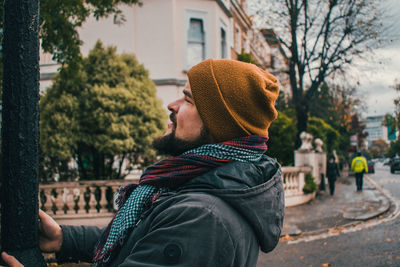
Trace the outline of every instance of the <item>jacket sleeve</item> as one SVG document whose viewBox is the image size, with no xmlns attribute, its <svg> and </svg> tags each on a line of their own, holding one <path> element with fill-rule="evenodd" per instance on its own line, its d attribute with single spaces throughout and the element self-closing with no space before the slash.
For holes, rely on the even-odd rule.
<svg viewBox="0 0 400 267">
<path fill-rule="evenodd" d="M 210 210 L 206 208 L 198 206 L 185 206 L 177 204 L 165 210 L 156 216 L 152 222 L 149 230 L 145 236 L 135 244 L 130 254 L 119 267 L 138 266 L 144 266 L 148 267 L 153 266 L 189 266 L 194 267 L 199 266 L 233 266 L 234 248 L 232 240 L 229 233 L 217 216 Z"/>
<path fill-rule="evenodd" d="M 355 157 L 352 161 L 351 166 L 351 171 L 354 171 L 355 159 Z"/>
<path fill-rule="evenodd" d="M 56 258 L 59 263 L 68 262 L 75 262 L 79 261 L 92 262 L 94 247 L 99 239 L 102 232 L 101 228 L 93 226 L 74 226 L 62 225 L 63 240 L 62 246 L 60 252 L 56 253 Z"/>
</svg>

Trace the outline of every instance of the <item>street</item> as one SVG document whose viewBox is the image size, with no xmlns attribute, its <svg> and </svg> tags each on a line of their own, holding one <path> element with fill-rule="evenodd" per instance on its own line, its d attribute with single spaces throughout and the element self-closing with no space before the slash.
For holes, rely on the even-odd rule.
<svg viewBox="0 0 400 267">
<path fill-rule="evenodd" d="M 333 229 L 328 233 L 321 234 L 313 236 L 295 238 L 287 241 L 283 237 L 276 249 L 272 252 L 267 254 L 260 253 L 258 264 L 257 266 L 366 266 L 400 266 L 400 218 L 399 214 L 400 192 L 400 173 L 391 174 L 388 166 L 384 166 L 380 163 L 375 164 L 375 174 L 366 175 L 373 180 L 378 186 L 382 187 L 385 193 L 397 203 L 397 210 L 396 205 L 392 205 L 391 209 L 385 214 L 376 219 L 372 219 L 354 227 L 348 227 L 344 229 Z"/>
</svg>

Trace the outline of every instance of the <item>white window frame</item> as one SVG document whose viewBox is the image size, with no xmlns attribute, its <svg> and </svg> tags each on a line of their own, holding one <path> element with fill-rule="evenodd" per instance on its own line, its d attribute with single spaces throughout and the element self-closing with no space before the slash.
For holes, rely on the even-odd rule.
<svg viewBox="0 0 400 267">
<path fill-rule="evenodd" d="M 219 45 L 220 47 L 222 43 L 221 36 L 221 29 L 224 30 L 225 34 L 225 59 L 229 59 L 230 58 L 229 51 L 228 53 L 229 49 L 228 48 L 230 47 L 229 36 L 230 35 L 229 33 L 227 24 L 221 19 L 220 18 L 219 36 Z M 222 48 L 221 46 L 219 50 L 220 56 L 220 58 L 224 58 L 222 56 Z"/>
<path fill-rule="evenodd" d="M 209 14 L 207 11 L 188 9 L 184 9 L 183 28 L 183 37 L 184 57 L 183 55 L 184 61 L 184 72 L 186 72 L 192 67 L 188 61 L 188 35 L 190 24 L 191 19 L 202 20 L 203 24 L 204 38 L 204 59 L 210 58 L 210 33 L 209 29 L 210 25 L 209 20 Z"/>
<path fill-rule="evenodd" d="M 239 26 L 235 26 L 234 29 L 235 33 L 234 34 L 235 38 L 235 42 L 234 47 L 235 45 L 235 50 L 239 55 L 241 52 L 241 31 Z"/>
</svg>

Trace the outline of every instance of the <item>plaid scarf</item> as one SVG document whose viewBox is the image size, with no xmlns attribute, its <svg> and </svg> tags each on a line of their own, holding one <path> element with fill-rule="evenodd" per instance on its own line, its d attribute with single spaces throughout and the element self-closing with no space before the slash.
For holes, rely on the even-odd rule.
<svg viewBox="0 0 400 267">
<path fill-rule="evenodd" d="M 124 243 L 129 233 L 139 222 L 140 215 L 157 199 L 159 195 L 171 189 L 175 189 L 179 187 L 189 180 L 207 172 L 215 168 L 234 161 L 247 162 L 258 162 L 267 149 L 266 142 L 269 137 L 254 135 L 231 140 L 216 144 L 208 144 L 188 151 L 176 157 L 165 159 L 147 168 L 142 175 L 138 184 L 130 184 L 120 188 L 118 200 L 117 198 L 118 211 L 100 238 L 95 251 L 95 255 L 93 259 L 94 266 L 106 266 L 117 253 Z"/>
</svg>

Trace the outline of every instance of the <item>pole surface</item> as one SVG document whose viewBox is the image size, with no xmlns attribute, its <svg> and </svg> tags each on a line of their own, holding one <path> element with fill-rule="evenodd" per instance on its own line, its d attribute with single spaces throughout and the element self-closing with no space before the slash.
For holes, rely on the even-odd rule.
<svg viewBox="0 0 400 267">
<path fill-rule="evenodd" d="M 4 22 L 3 55 L 4 77 L 3 81 L 2 136 L 2 157 L 1 210 L 1 245 L 3 250 L 14 256 L 27 267 L 32 266 L 45 266 L 38 244 L 38 181 L 39 159 L 39 65 L 39 0 L 4 0 Z"/>
</svg>

